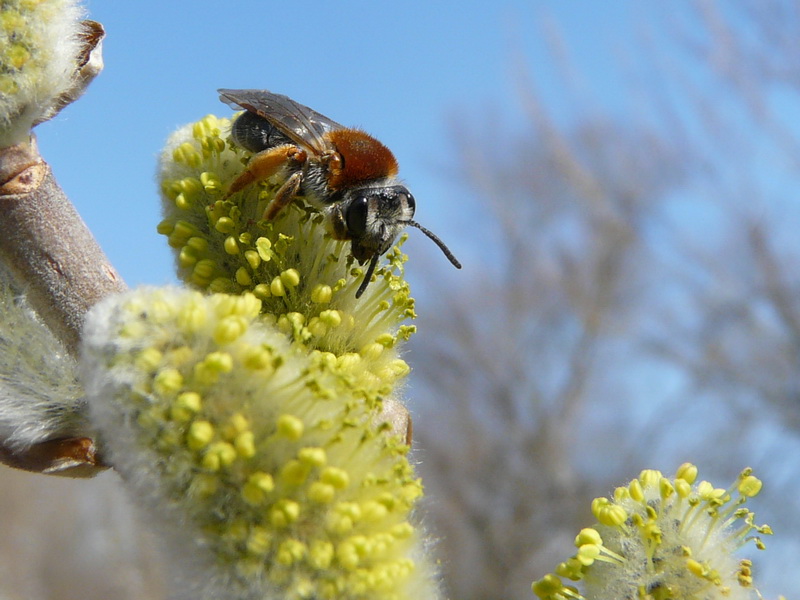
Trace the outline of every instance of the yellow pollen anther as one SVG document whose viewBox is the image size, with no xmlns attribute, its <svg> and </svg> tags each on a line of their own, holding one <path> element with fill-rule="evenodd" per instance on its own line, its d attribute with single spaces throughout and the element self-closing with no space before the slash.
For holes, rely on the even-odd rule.
<svg viewBox="0 0 800 600">
<path fill-rule="evenodd" d="M 658 470 L 646 469 L 641 472 L 639 476 L 639 481 L 643 489 L 657 488 L 663 477 L 662 473 Z"/>
<path fill-rule="evenodd" d="M 256 245 L 256 250 L 260 258 L 265 262 L 271 260 L 272 257 L 271 242 L 268 238 L 261 237 L 256 240 L 255 247 Z"/>
<path fill-rule="evenodd" d="M 177 396 L 170 410 L 170 416 L 177 421 L 187 421 L 202 408 L 202 401 L 200 395 L 194 392 L 183 392 Z"/>
<path fill-rule="evenodd" d="M 155 348 L 146 348 L 140 352 L 135 361 L 136 367 L 144 371 L 153 371 L 158 368 L 163 358 L 162 352 Z"/>
<path fill-rule="evenodd" d="M 337 310 L 324 310 L 326 311 L 321 311 L 319 316 L 320 320 L 328 326 L 334 328 L 339 326 L 342 322 L 342 313 Z"/>
<path fill-rule="evenodd" d="M 304 431 L 304 426 L 302 420 L 292 415 L 288 415 L 284 414 L 279 417 L 277 421 L 277 433 L 287 439 L 294 440 L 300 439 Z"/>
<path fill-rule="evenodd" d="M 630 498 L 638 502 L 642 502 L 644 498 L 644 494 L 642 486 L 639 480 L 632 480 L 628 487 L 628 491 Z"/>
<path fill-rule="evenodd" d="M 257 526 L 253 528 L 248 537 L 246 544 L 247 551 L 252 554 L 259 555 L 265 555 L 270 549 L 272 538 L 270 531 L 266 528 Z"/>
<path fill-rule="evenodd" d="M 237 456 L 236 449 L 230 443 L 224 442 L 215 442 L 208 447 L 202 461 L 204 468 L 214 471 L 224 467 L 228 466 L 234 462 Z"/>
<path fill-rule="evenodd" d="M 296 521 L 300 515 L 300 506 L 297 502 L 290 500 L 280 500 L 269 512 L 269 518 L 272 525 L 277 528 L 282 528 L 287 526 Z"/>
<path fill-rule="evenodd" d="M 322 472 L 320 479 L 323 482 L 329 484 L 338 489 L 345 489 L 349 484 L 350 479 L 348 474 L 345 470 L 335 467 L 326 467 Z"/>
<path fill-rule="evenodd" d="M 759 493 L 762 487 L 762 481 L 755 477 L 756 476 L 749 475 L 740 482 L 738 486 L 738 490 L 744 497 L 754 497 Z"/>
<path fill-rule="evenodd" d="M 327 504 L 332 502 L 335 497 L 336 489 L 331 485 L 320 482 L 315 482 L 309 486 L 308 493 L 309 500 L 321 504 Z"/>
<path fill-rule="evenodd" d="M 594 528 L 583 528 L 576 538 L 574 543 L 576 547 L 588 544 L 598 545 L 602 545 L 603 541 L 599 533 Z"/>
<path fill-rule="evenodd" d="M 244 254 L 245 259 L 251 269 L 255 271 L 261 264 L 262 260 L 257 251 L 250 250 L 246 250 Z"/>
<path fill-rule="evenodd" d="M 283 282 L 279 276 L 275 276 L 272 280 L 270 284 L 270 292 L 272 296 L 282 297 L 286 295 L 286 291 L 285 286 Z"/>
<path fill-rule="evenodd" d="M 298 460 L 292 460 L 287 462 L 281 470 L 281 480 L 288 485 L 298 486 L 304 483 L 307 479 L 310 472 L 311 466 Z"/>
<path fill-rule="evenodd" d="M 270 286 L 264 283 L 262 283 L 255 286 L 252 291 L 255 296 L 260 299 L 267 299 L 272 297 Z"/>
<path fill-rule="evenodd" d="M 213 440 L 214 434 L 214 427 L 209 421 L 196 421 L 191 425 L 187 434 L 187 444 L 190 449 L 195 450 L 199 450 L 205 447 Z"/>
<path fill-rule="evenodd" d="M 321 284 L 317 284 L 311 292 L 311 298 L 312 302 L 319 304 L 324 304 L 330 302 L 333 294 L 332 289 L 329 285 Z"/>
<path fill-rule="evenodd" d="M 289 566 L 302 560 L 306 552 L 306 545 L 296 539 L 289 539 L 282 542 L 277 552 L 276 559 L 278 563 Z"/>
<path fill-rule="evenodd" d="M 378 343 L 373 343 L 365 345 L 360 351 L 360 354 L 364 359 L 369 360 L 376 360 L 380 357 L 384 350 L 384 346 Z"/>
<path fill-rule="evenodd" d="M 314 568 L 321 569 L 326 569 L 331 565 L 335 552 L 333 544 L 329 542 L 321 540 L 315 540 L 311 545 L 308 558 L 310 563 Z"/>
<path fill-rule="evenodd" d="M 280 278 L 286 288 L 291 288 L 297 287 L 300 283 L 301 279 L 300 272 L 293 268 L 284 271 L 280 274 Z"/>
<path fill-rule="evenodd" d="M 230 344 L 236 340 L 247 331 L 248 323 L 246 319 L 238 315 L 232 315 L 222 319 L 215 328 L 214 333 L 214 341 L 220 345 Z"/>
<path fill-rule="evenodd" d="M 215 229 L 219 232 L 225 234 L 232 233 L 235 229 L 235 222 L 231 218 L 227 217 L 220 217 L 217 221 L 215 225 Z"/>
<path fill-rule="evenodd" d="M 238 254 L 240 250 L 237 240 L 234 236 L 230 236 L 225 239 L 223 246 L 224 249 L 227 254 L 234 255 Z"/>
<path fill-rule="evenodd" d="M 245 267 L 239 267 L 235 273 L 235 279 L 238 284 L 244 286 L 250 286 L 253 282 L 251 277 L 248 271 Z"/>
<path fill-rule="evenodd" d="M 263 503 L 269 493 L 273 491 L 274 487 L 274 481 L 270 474 L 262 472 L 256 472 L 249 477 L 242 489 L 242 496 L 247 503 L 253 505 L 257 505 Z"/>
<path fill-rule="evenodd" d="M 239 434 L 234 441 L 234 446 L 239 456 L 243 458 L 250 458 L 256 455 L 255 438 L 253 432 L 247 431 Z"/>
</svg>

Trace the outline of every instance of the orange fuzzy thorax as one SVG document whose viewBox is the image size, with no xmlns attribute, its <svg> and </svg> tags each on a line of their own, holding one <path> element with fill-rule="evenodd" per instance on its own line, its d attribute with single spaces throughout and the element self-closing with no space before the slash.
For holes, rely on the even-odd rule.
<svg viewBox="0 0 800 600">
<path fill-rule="evenodd" d="M 363 131 L 352 129 L 339 129 L 328 132 L 327 136 L 336 148 L 341 158 L 341 167 L 331 166 L 328 182 L 331 188 L 338 189 L 373 180 L 396 176 L 398 172 L 398 164 L 392 152 L 379 141 Z"/>
</svg>

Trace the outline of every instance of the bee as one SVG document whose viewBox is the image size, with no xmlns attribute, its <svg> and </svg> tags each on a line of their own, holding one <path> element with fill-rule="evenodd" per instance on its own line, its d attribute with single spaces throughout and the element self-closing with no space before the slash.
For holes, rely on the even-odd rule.
<svg viewBox="0 0 800 600">
<path fill-rule="evenodd" d="M 378 140 L 361 130 L 345 127 L 286 96 L 263 90 L 219 89 L 220 99 L 228 105 L 245 111 L 234 121 L 231 132 L 232 142 L 254 154 L 243 172 L 228 188 L 227 197 L 275 174 L 284 180 L 264 213 L 264 219 L 272 220 L 297 196 L 304 196 L 324 212 L 334 239 L 351 241 L 351 254 L 361 264 L 368 262 L 366 274 L 356 293 L 356 299 L 362 295 L 371 279 L 380 256 L 389 250 L 400 232 L 407 226 L 417 228 L 437 245 L 457 269 L 462 265 L 438 237 L 413 219 L 416 203 L 411 193 L 397 178 L 398 164 L 392 152 Z"/>
</svg>

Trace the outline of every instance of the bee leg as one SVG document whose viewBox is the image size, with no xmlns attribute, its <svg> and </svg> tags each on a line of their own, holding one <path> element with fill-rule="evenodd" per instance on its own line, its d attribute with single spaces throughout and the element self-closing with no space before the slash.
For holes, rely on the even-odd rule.
<svg viewBox="0 0 800 600">
<path fill-rule="evenodd" d="M 330 207 L 329 214 L 329 222 L 330 232 L 333 238 L 337 240 L 349 240 L 353 238 L 348 232 L 341 204 L 335 204 Z"/>
<path fill-rule="evenodd" d="M 290 176 L 277 191 L 274 198 L 266 208 L 263 217 L 266 220 L 273 220 L 280 212 L 298 193 L 303 177 L 302 172 L 298 171 Z"/>
<path fill-rule="evenodd" d="M 226 198 L 240 191 L 254 183 L 265 180 L 278 172 L 283 166 L 293 164 L 302 165 L 307 157 L 306 152 L 296 146 L 287 144 L 263 151 L 253 156 L 242 173 L 231 184 L 224 198 Z"/>
</svg>

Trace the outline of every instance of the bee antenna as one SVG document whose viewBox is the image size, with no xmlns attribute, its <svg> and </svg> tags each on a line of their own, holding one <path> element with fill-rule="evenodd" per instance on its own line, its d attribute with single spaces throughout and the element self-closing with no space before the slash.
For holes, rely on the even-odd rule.
<svg viewBox="0 0 800 600">
<path fill-rule="evenodd" d="M 379 254 L 375 253 L 372 257 L 368 266 L 367 271 L 361 284 L 356 292 L 355 297 L 357 299 L 361 297 L 370 282 L 372 276 L 374 272 L 379 258 Z"/>
<path fill-rule="evenodd" d="M 441 239 L 428 229 L 413 220 L 408 220 L 404 223 L 418 229 L 437 245 L 448 259 L 457 269 L 462 269 L 462 264 L 458 261 L 450 250 Z"/>
</svg>

